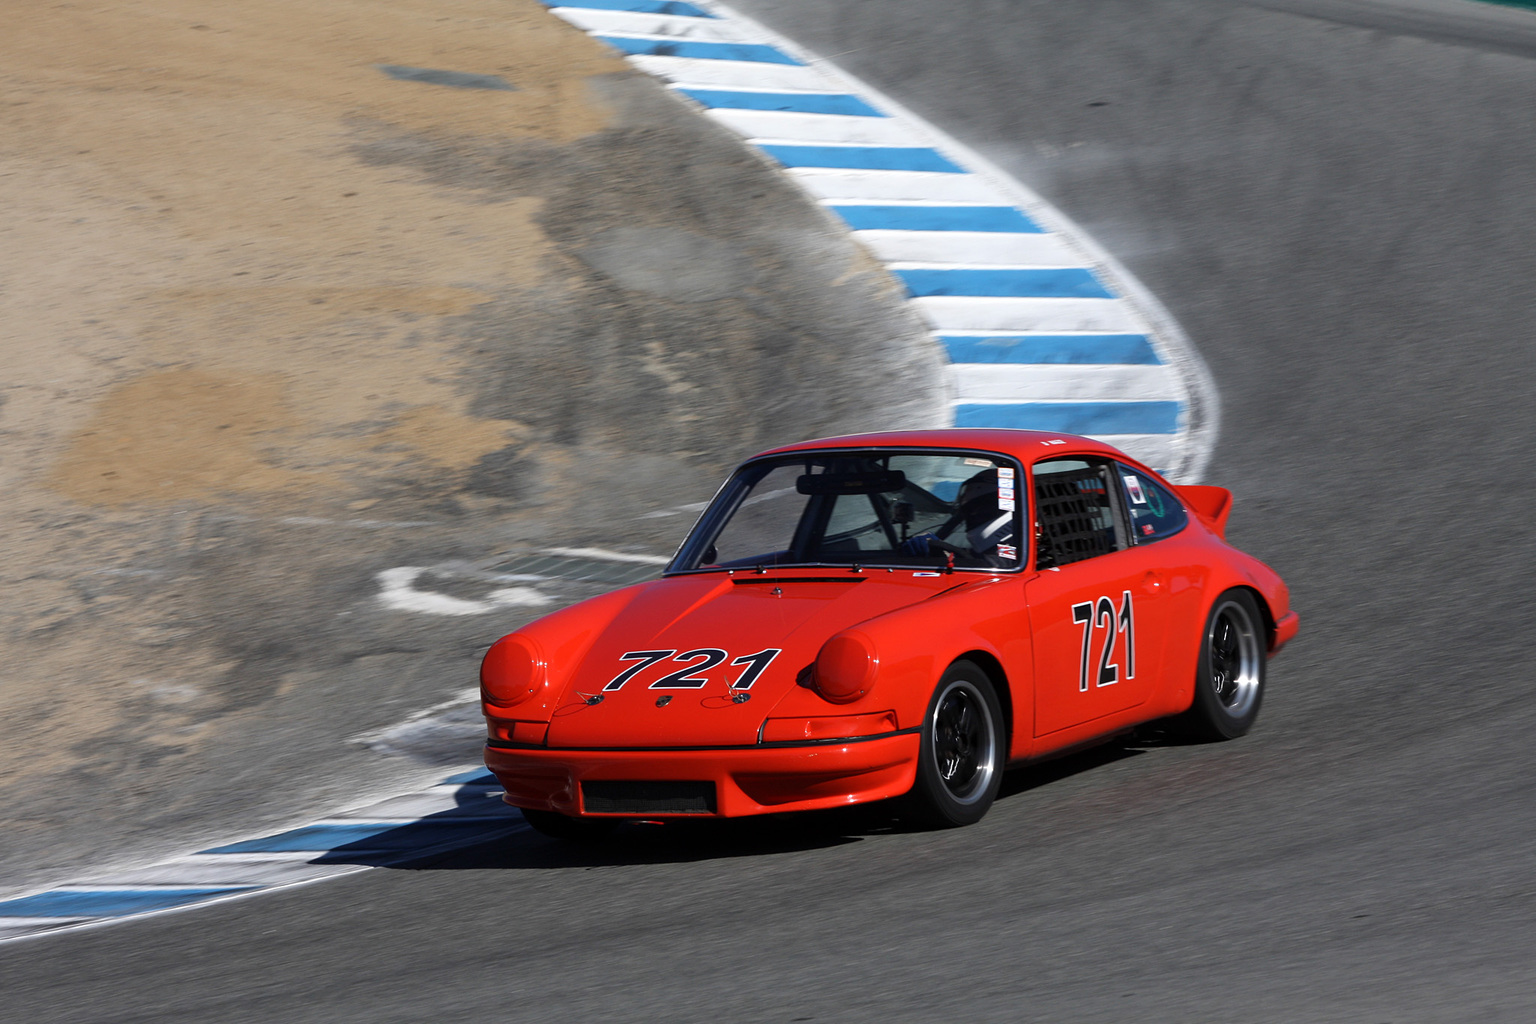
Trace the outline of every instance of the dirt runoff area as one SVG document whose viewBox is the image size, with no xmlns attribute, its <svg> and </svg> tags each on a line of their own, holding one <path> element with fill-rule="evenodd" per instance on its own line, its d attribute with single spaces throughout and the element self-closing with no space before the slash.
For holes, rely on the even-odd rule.
<svg viewBox="0 0 1536 1024">
<path fill-rule="evenodd" d="M 85 865 L 126 863 L 290 821 L 441 770 L 367 748 L 356 738 L 472 686 L 479 652 L 536 610 L 485 600 L 483 613 L 439 616 L 382 602 L 379 582 L 398 567 L 491 566 L 514 552 L 568 546 L 667 554 L 690 519 L 665 510 L 706 499 L 731 463 L 767 444 L 844 430 L 939 422 L 945 398 L 937 355 L 885 276 L 818 210 L 726 133 L 531 0 L 123 1 L 46 5 L 0 0 L 0 309 L 0 893 L 60 880 Z M 464 602 L 495 586 L 470 572 L 458 576 Z"/>
</svg>

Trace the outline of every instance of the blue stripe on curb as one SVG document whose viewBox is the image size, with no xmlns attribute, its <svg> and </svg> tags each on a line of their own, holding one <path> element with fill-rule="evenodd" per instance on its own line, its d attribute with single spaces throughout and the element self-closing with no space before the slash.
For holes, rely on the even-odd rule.
<svg viewBox="0 0 1536 1024">
<path fill-rule="evenodd" d="M 682 88 L 677 91 L 689 96 L 706 107 L 717 108 L 792 112 L 867 117 L 886 117 L 859 97 L 848 94 L 756 92 L 694 88 Z"/>
<path fill-rule="evenodd" d="M 0 902 L 0 917 L 112 917 L 172 908 L 198 902 L 222 895 L 251 891 L 259 886 L 235 886 L 138 890 L 56 890 Z"/>
<path fill-rule="evenodd" d="M 1030 364 L 1101 364 L 1160 365 L 1161 361 L 1146 336 L 1133 334 L 1075 335 L 997 336 L 977 334 L 943 334 L 938 336 L 953 363 Z"/>
<path fill-rule="evenodd" d="M 575 8 L 620 11 L 677 16 L 709 18 L 713 20 L 716 16 L 694 5 L 676 0 L 542 0 L 545 6 L 553 8 Z"/>
<path fill-rule="evenodd" d="M 764 44 L 753 44 L 686 40 L 682 39 L 637 37 L 595 34 L 595 38 L 627 54 L 642 56 L 662 56 L 803 66 L 802 62 L 775 47 Z"/>
<path fill-rule="evenodd" d="M 92 924 L 130 920 L 148 913 L 193 906 L 223 898 L 246 895 L 372 867 L 410 864 L 429 854 L 467 847 L 525 830 L 526 825 L 515 811 L 498 799 L 500 784 L 482 766 L 460 771 L 427 790 L 384 800 L 380 807 L 410 806 L 415 797 L 428 797 L 427 806 L 441 806 L 447 794 L 453 805 L 415 818 L 392 820 L 387 809 L 371 820 L 362 813 L 179 857 L 147 873 L 164 884 L 142 884 L 147 872 L 131 868 L 119 877 L 101 876 L 0 903 L 0 943 Z"/>
<path fill-rule="evenodd" d="M 1043 430 L 1086 435 L 1147 434 L 1175 434 L 1182 403 L 1175 401 L 1128 401 L 1124 402 L 1049 402 L 1006 404 L 960 404 L 955 407 L 955 426 Z"/>
<path fill-rule="evenodd" d="M 208 854 L 232 854 L 294 852 L 311 852 L 333 854 L 392 851 L 406 849 L 425 848 L 453 840 L 463 835 L 487 830 L 487 823 L 477 820 L 422 819 L 411 822 L 378 823 L 354 822 L 310 825 L 274 835 L 235 843 L 200 852 Z"/>
<path fill-rule="evenodd" d="M 904 282 L 913 297 L 955 296 L 981 297 L 1114 298 L 1089 269 L 1082 268 L 1048 268 L 1044 269 L 900 269 L 891 271 Z"/>
<path fill-rule="evenodd" d="M 847 145 L 833 146 L 774 144 L 761 144 L 758 148 L 788 167 L 811 167 L 849 169 L 921 171 L 963 174 L 964 170 L 933 149 L 917 147 L 891 147 Z"/>
<path fill-rule="evenodd" d="M 1010 207 L 984 206 L 923 206 L 847 205 L 839 204 L 830 206 L 855 230 L 957 231 L 999 233 L 1042 233 L 1043 229 L 1020 211 Z"/>
<path fill-rule="evenodd" d="M 443 780 L 441 784 L 446 785 L 488 785 L 501 786 L 494 775 L 485 769 L 477 769 L 456 774 Z"/>
</svg>

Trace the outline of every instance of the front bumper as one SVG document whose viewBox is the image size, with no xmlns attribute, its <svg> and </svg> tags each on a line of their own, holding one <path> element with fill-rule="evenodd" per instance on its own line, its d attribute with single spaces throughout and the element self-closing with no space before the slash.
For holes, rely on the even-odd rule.
<svg viewBox="0 0 1536 1024">
<path fill-rule="evenodd" d="M 592 817 L 668 817 L 653 813 L 593 814 L 582 806 L 582 783 L 592 781 L 711 781 L 715 788 L 715 816 L 728 817 L 829 808 L 904 795 L 914 784 L 920 739 L 916 729 L 867 739 L 800 745 L 691 749 L 568 750 L 487 743 L 485 763 L 505 788 L 504 801 L 515 806 Z"/>
<path fill-rule="evenodd" d="M 1278 653 L 1285 645 L 1296 636 L 1299 630 L 1299 615 L 1293 611 L 1289 611 L 1277 621 L 1275 627 L 1275 635 L 1269 652 L 1271 656 Z"/>
</svg>

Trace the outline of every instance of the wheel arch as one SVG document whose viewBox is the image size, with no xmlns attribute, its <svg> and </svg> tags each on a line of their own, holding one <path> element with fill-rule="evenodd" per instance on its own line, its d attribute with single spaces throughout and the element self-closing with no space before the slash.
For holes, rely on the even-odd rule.
<svg viewBox="0 0 1536 1024">
<path fill-rule="evenodd" d="M 1007 674 L 997 656 L 989 651 L 981 649 L 973 649 L 957 655 L 945 666 L 945 672 L 957 662 L 966 661 L 973 663 L 987 675 L 1002 706 L 1005 750 L 1011 751 L 1014 731 L 1014 702 Z"/>
<path fill-rule="evenodd" d="M 1247 597 L 1253 609 L 1240 612 L 1245 620 L 1256 614 L 1260 621 L 1241 626 L 1252 631 L 1253 647 L 1258 647 L 1267 639 L 1272 646 L 1276 628 L 1273 612 L 1264 594 L 1255 587 L 1235 582 L 1218 591 L 1206 614 L 1205 632 L 1202 637 L 1190 705 L 1177 719 L 1174 726 L 1185 738 L 1198 742 L 1229 740 L 1245 735 L 1251 728 L 1262 704 L 1267 650 L 1254 650 L 1239 640 L 1232 652 L 1239 664 L 1225 666 L 1223 678 L 1233 684 L 1230 700 L 1224 691 L 1225 683 L 1215 683 L 1212 646 L 1217 612 L 1226 604 L 1239 605 L 1238 595 Z M 1252 651 L 1253 663 L 1247 664 L 1245 650 Z"/>
<path fill-rule="evenodd" d="M 1205 642 L 1204 632 L 1216 607 L 1224 595 L 1239 591 L 1247 593 L 1257 605 L 1262 622 L 1267 650 L 1272 650 L 1276 634 L 1276 621 L 1268 600 L 1261 589 L 1234 573 L 1229 576 L 1218 575 L 1212 580 L 1195 607 L 1199 618 L 1192 618 L 1190 624 L 1194 634 L 1196 653 Z M 1188 672 L 1170 685 L 1168 702 L 1164 705 L 1162 713 L 1171 716 L 1188 714 L 1196 699 L 1198 652 L 1194 661 L 1188 665 Z"/>
<path fill-rule="evenodd" d="M 1253 598 L 1262 616 L 1266 642 L 1266 651 L 1273 651 L 1277 632 L 1276 618 L 1267 597 L 1257 588 L 1250 585 L 1239 585 L 1227 589 L 1247 591 Z"/>
</svg>

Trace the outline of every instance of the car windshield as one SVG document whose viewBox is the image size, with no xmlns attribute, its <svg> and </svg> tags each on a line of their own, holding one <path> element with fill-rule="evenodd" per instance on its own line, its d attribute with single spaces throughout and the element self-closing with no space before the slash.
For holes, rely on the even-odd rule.
<svg viewBox="0 0 1536 1024">
<path fill-rule="evenodd" d="M 737 471 L 708 509 L 668 569 L 669 573 L 774 566 L 849 566 L 927 568 L 1017 569 L 1019 565 L 1017 491 L 1018 468 L 1012 461 L 994 454 L 965 452 L 816 451 L 753 461 Z"/>
</svg>

